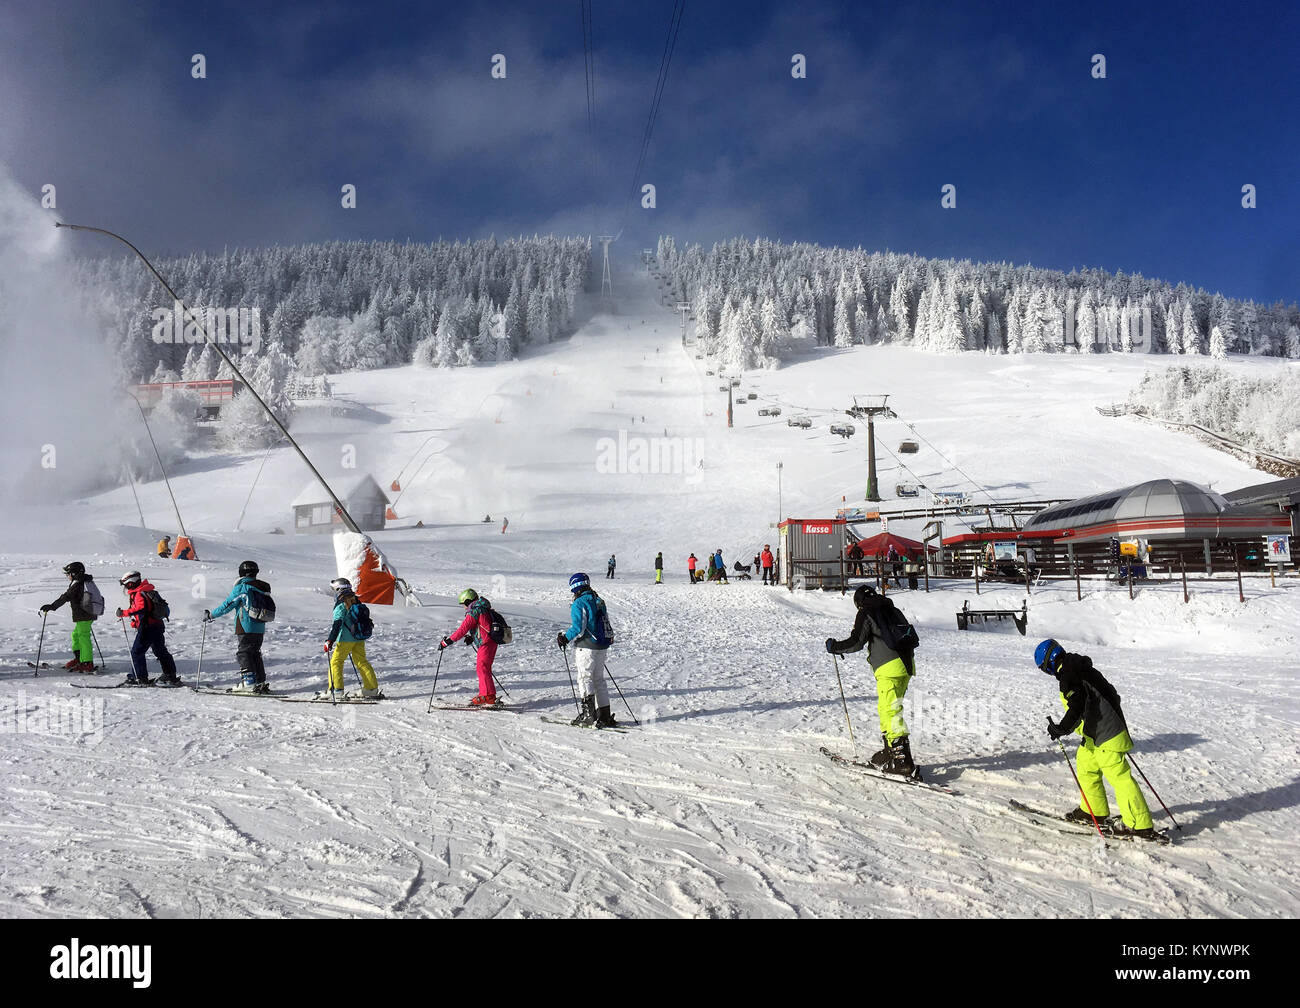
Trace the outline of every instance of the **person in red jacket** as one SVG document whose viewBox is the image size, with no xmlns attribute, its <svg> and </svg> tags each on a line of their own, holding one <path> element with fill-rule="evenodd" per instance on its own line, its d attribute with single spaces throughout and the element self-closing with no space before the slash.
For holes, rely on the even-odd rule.
<svg viewBox="0 0 1300 1008">
<path fill-rule="evenodd" d="M 690 553 L 687 561 L 688 571 L 689 582 L 693 584 L 697 582 L 696 573 L 697 558 L 694 553 Z"/>
<path fill-rule="evenodd" d="M 498 645 L 490 636 L 491 624 L 490 617 L 491 605 L 488 600 L 480 597 L 474 589 L 466 589 L 459 595 L 459 600 L 466 610 L 465 618 L 453 633 L 439 641 L 439 651 L 469 635 L 477 648 L 476 670 L 479 684 L 479 694 L 470 701 L 470 706 L 493 706 L 497 704 L 492 668 Z"/>
<path fill-rule="evenodd" d="M 179 684 L 175 663 L 165 644 L 165 626 L 162 619 L 154 615 L 152 598 L 149 593 L 154 592 L 154 586 L 142 577 L 138 571 L 130 571 L 119 580 L 130 601 L 127 609 L 116 609 L 116 617 L 130 616 L 131 626 L 138 631 L 131 648 L 132 668 L 124 685 L 139 686 L 154 685 L 148 676 L 144 652 L 152 650 L 164 673 L 157 682 L 169 685 Z"/>
<path fill-rule="evenodd" d="M 773 573 L 774 558 L 769 544 L 765 544 L 760 555 L 763 575 L 763 584 L 775 584 L 775 579 Z"/>
</svg>

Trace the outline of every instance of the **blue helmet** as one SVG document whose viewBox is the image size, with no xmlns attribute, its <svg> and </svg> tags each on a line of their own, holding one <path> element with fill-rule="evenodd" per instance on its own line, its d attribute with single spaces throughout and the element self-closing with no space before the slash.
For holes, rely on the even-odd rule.
<svg viewBox="0 0 1300 1008">
<path fill-rule="evenodd" d="M 575 573 L 570 578 L 568 583 L 571 591 L 576 593 L 590 586 L 590 579 L 586 573 Z"/>
<path fill-rule="evenodd" d="M 1034 658 L 1036 665 L 1045 672 L 1054 673 L 1057 663 L 1065 653 L 1063 647 L 1054 639 L 1048 639 L 1039 643 L 1036 648 Z"/>
</svg>

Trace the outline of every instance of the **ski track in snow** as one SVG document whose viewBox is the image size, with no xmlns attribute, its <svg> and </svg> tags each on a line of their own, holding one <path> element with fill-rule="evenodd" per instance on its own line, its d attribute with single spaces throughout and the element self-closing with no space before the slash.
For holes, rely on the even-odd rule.
<svg viewBox="0 0 1300 1008">
<path fill-rule="evenodd" d="M 406 434 L 399 451 L 376 420 L 384 473 L 397 470 L 433 424 L 444 476 L 410 485 L 411 514 L 477 514 L 480 499 L 511 518 L 510 536 L 473 520 L 384 533 L 380 542 L 429 607 L 380 613 L 370 652 L 389 700 L 344 708 L 160 690 L 76 690 L 58 669 L 32 677 L 33 608 L 62 589 L 57 571 L 75 549 L 110 587 L 117 566 L 143 567 L 157 534 L 121 524 L 126 490 L 27 523 L 24 542 L 0 555 L 0 702 L 5 703 L 0 819 L 0 917 L 1294 917 L 1300 910 L 1300 694 L 1292 662 L 1300 587 L 1253 588 L 1250 606 L 1237 604 L 1234 584 L 1200 585 L 1190 606 L 1172 582 L 1151 582 L 1132 603 L 1124 590 L 1042 586 L 1031 597 L 1031 635 L 953 630 L 967 584 L 901 596 L 923 639 L 908 705 L 915 753 L 929 777 L 961 792 L 953 798 L 873 780 L 829 764 L 817 747 L 851 751 L 824 637 L 845 635 L 854 611 L 847 597 L 764 588 L 757 582 L 686 586 L 684 555 L 724 544 L 729 562 L 775 536 L 771 460 L 786 458 L 786 513 L 826 514 L 859 483 L 859 451 L 738 416 L 736 433 L 699 416 L 717 381 L 677 345 L 675 316 L 634 292 L 629 313 L 517 363 L 442 375 L 464 393 L 419 412 L 425 372 L 377 373 L 341 376 L 338 387 Z M 1035 640 L 1050 633 L 1089 653 L 1122 693 L 1142 766 L 1185 827 L 1171 847 L 1111 843 L 1035 824 L 1006 805 L 1009 798 L 1064 812 L 1077 793 L 1042 724 L 1060 705 L 1029 657 Z M 901 410 L 966 469 L 1026 478 L 1024 459 L 997 454 L 1035 411 L 1054 458 L 1078 458 L 1029 492 L 1046 495 L 1111 486 L 1125 466 L 1170 450 L 1234 486 L 1262 480 L 1239 463 L 1156 429 L 1091 416 L 1091 401 L 1043 411 L 1041 374 L 1060 392 L 1067 373 L 1028 359 L 994 397 L 980 381 L 947 381 L 953 397 L 988 424 L 989 436 L 962 441 L 965 413 L 934 413 L 922 375 L 898 391 Z M 300 695 L 323 686 L 331 548 L 328 539 L 221 532 L 242 503 L 256 456 L 215 496 L 199 470 L 174 479 L 206 558 L 192 569 L 221 586 L 193 596 L 189 568 L 147 565 L 176 612 L 168 634 L 183 677 L 197 679 L 198 618 L 244 555 L 256 555 L 273 582 L 281 613 L 266 646 L 273 687 Z M 577 566 L 590 570 L 619 631 L 609 666 L 642 726 L 622 736 L 542 723 L 572 711 L 571 686 L 553 636 L 567 621 L 566 575 Z M 516 628 L 496 667 L 517 712 L 427 711 L 439 639 L 457 620 L 456 591 L 477 583 Z M 701 438 L 707 467 L 684 480 L 594 473 L 593 441 L 651 412 L 648 433 Z M 842 364 L 803 362 L 746 381 L 787 410 L 822 399 Z M 876 749 L 874 681 L 860 655 L 840 663 L 859 751 Z M 81 732 L 13 731 L 14 706 L 39 707 L 72 702 L 94 723 Z M 1069 379 L 1117 399 L 1141 374 L 1133 363 L 1073 361 Z M 473 653 L 459 646 L 444 653 L 437 695 L 458 703 L 474 691 Z M 248 528 L 285 523 L 279 507 L 305 480 L 269 471 Z M 228 684 L 233 673 L 229 622 L 208 630 L 202 680 Z M 303 418 L 308 452 L 332 452 L 340 430 L 325 417 Z M 44 646 L 52 665 L 66 659 L 67 610 L 52 615 Z M 111 618 L 96 625 L 115 677 L 125 668 L 124 644 Z M 1022 590 L 986 585 L 981 602 L 1019 609 Z M 1083 448 L 1101 423 L 1113 441 L 1103 462 Z M 587 369 L 618 374 L 609 392 L 591 392 Z M 960 361 L 1005 379 L 1006 359 Z M 663 547 L 666 584 L 653 586 L 649 559 Z M 619 578 L 601 579 L 608 552 L 620 553 Z M 956 362 L 926 357 L 935 370 L 957 376 Z M 539 430 L 516 445 L 522 413 Z M 477 473 L 476 458 L 505 459 Z"/>
</svg>

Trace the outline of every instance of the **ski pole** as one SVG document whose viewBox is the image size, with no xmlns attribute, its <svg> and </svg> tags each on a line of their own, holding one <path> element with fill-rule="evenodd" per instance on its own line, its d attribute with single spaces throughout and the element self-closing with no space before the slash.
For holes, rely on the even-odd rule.
<svg viewBox="0 0 1300 1008">
<path fill-rule="evenodd" d="M 1077 774 L 1065 748 L 1063 741 L 1057 739 L 1058 744 L 1079 790 L 1081 797 L 1088 812 L 1094 823 L 1099 835 L 1104 838 L 1100 825 L 1083 790 Z M 1049 716 L 1048 721 L 1050 727 L 1052 722 Z"/>
<path fill-rule="evenodd" d="M 571 691 L 575 704 L 575 708 L 579 714 L 582 709 L 577 697 L 572 675 L 567 658 L 567 650 L 562 649 L 562 652 L 571 687 Z"/>
<path fill-rule="evenodd" d="M 839 669 L 837 656 L 833 652 L 831 655 L 836 676 L 847 726 L 855 757 L 857 757 L 856 743 L 853 732 L 850 718 Z"/>
<path fill-rule="evenodd" d="M 636 718 L 622 693 L 621 689 L 609 669 L 607 664 L 604 670 L 615 686 L 616 690 L 628 711 L 629 715 L 632 719 L 633 723 L 639 726 L 640 724 L 639 720 Z"/>
<path fill-rule="evenodd" d="M 1182 826 L 1174 818 L 1171 812 L 1158 794 L 1130 752 L 1127 756 L 1130 761 L 1137 770 L 1148 787 L 1156 797 L 1158 801 L 1177 829 L 1181 830 Z"/>
<path fill-rule="evenodd" d="M 91 630 L 92 636 L 92 641 L 96 651 L 98 651 L 100 659 L 100 668 L 106 670 L 107 667 L 103 657 L 102 650 L 98 644 L 97 635 L 93 632 L 93 626 Z"/>
<path fill-rule="evenodd" d="M 499 691 L 505 694 L 505 696 L 510 697 L 508 690 L 506 690 L 493 670 L 490 674 L 494 684 Z"/>
<path fill-rule="evenodd" d="M 440 672 L 440 668 L 444 650 L 444 648 L 440 648 L 438 660 L 435 672 L 435 677 L 432 688 L 427 713 L 432 711 L 434 695 L 436 691 L 436 686 Z"/>
<path fill-rule="evenodd" d="M 41 631 L 38 643 L 38 650 L 34 667 L 34 677 L 39 677 L 39 670 L 42 652 L 43 652 L 43 640 L 48 618 L 48 610 L 42 614 L 42 624 Z"/>
<path fill-rule="evenodd" d="M 202 621 L 200 652 L 198 666 L 196 673 L 196 680 L 201 681 L 201 672 L 204 654 L 206 635 L 207 620 Z"/>
</svg>

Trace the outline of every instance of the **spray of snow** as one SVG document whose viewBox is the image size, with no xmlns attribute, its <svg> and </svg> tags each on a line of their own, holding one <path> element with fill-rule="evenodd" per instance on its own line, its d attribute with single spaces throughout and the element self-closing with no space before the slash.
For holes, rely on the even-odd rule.
<svg viewBox="0 0 1300 1008">
<path fill-rule="evenodd" d="M 5 364 L 0 371 L 0 418 L 3 422 L 0 452 L 5 478 L 0 488 L 0 499 L 15 503 L 66 498 L 119 482 L 124 454 L 133 439 L 124 432 L 125 416 L 106 376 L 114 372 L 94 322 L 84 315 L 71 288 L 66 235 L 54 227 L 54 213 L 45 209 L 0 166 L 0 346 Z"/>
</svg>

